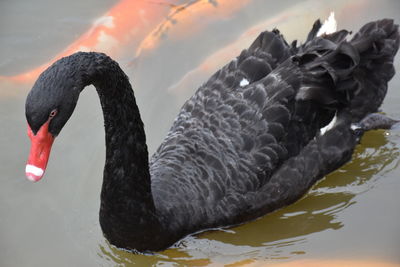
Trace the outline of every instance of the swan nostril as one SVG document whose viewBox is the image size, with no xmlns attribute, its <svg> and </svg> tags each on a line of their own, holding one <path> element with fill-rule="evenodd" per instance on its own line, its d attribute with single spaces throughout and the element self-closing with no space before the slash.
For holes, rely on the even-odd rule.
<svg viewBox="0 0 400 267">
<path fill-rule="evenodd" d="M 57 115 L 58 110 L 56 109 L 55 109 L 51 111 L 49 115 L 49 117 L 50 119 Z"/>
</svg>

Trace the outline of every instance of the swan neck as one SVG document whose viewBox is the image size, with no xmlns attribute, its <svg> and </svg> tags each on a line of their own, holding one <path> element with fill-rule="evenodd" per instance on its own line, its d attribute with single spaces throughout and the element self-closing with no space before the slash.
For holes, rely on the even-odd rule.
<svg viewBox="0 0 400 267">
<path fill-rule="evenodd" d="M 85 85 L 93 84 L 97 90 L 100 100 L 104 118 L 106 149 L 106 162 L 104 176 L 104 183 L 108 183 L 113 186 L 123 183 L 125 188 L 129 185 L 134 184 L 141 187 L 143 194 L 151 196 L 150 177 L 148 163 L 148 154 L 143 123 L 135 99 L 131 85 L 127 76 L 116 62 L 104 54 L 98 53 L 86 53 L 87 59 L 87 63 L 81 64 L 85 70 L 80 72 Z"/>
<path fill-rule="evenodd" d="M 115 245 L 121 247 L 138 249 L 142 246 L 151 244 L 152 240 L 146 240 L 159 234 L 161 229 L 155 208 L 151 190 L 151 182 L 149 170 L 148 153 L 143 123 L 136 103 L 133 91 L 128 78 L 116 62 L 105 55 L 95 53 L 95 59 L 92 58 L 83 78 L 86 85 L 91 84 L 95 86 L 99 96 L 103 112 L 105 129 L 106 153 L 106 158 L 101 196 L 100 217 L 100 222 L 103 232 L 109 241 Z"/>
</svg>

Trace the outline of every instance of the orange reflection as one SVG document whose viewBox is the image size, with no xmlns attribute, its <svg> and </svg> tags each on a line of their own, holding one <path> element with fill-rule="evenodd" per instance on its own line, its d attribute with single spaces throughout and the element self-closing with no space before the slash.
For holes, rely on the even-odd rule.
<svg viewBox="0 0 400 267">
<path fill-rule="evenodd" d="M 141 43 L 136 51 L 135 56 L 138 57 L 144 52 L 156 49 L 165 35 L 174 40 L 180 40 L 197 33 L 206 27 L 214 21 L 229 17 L 230 16 L 239 10 L 250 2 L 250 0 L 220 0 L 213 4 L 213 1 L 205 0 L 198 0 L 172 9 L 167 18 L 151 31 Z"/>
<path fill-rule="evenodd" d="M 192 1 L 186 4 L 180 5 L 175 5 L 161 2 L 151 1 L 142 1 L 122 0 L 103 16 L 97 19 L 89 30 L 48 62 L 32 70 L 18 75 L 0 78 L 18 82 L 30 82 L 37 78 L 39 74 L 54 62 L 60 58 L 71 54 L 78 51 L 97 51 L 106 53 L 112 57 L 117 57 L 126 46 L 138 47 L 135 54 L 138 57 L 142 52 L 152 50 L 157 48 L 162 38 L 165 34 L 170 34 L 170 37 L 176 40 L 184 38 L 199 31 L 215 20 L 230 16 L 231 15 L 249 2 L 251 0 L 220 0 L 216 2 L 205 0 Z M 173 27 L 175 31 L 168 31 Z"/>
<path fill-rule="evenodd" d="M 170 5 L 166 4 L 156 3 L 151 1 L 129 0 L 122 0 L 112 8 L 103 16 L 99 18 L 95 21 L 90 29 L 71 44 L 63 51 L 55 56 L 52 60 L 30 71 L 15 76 L 5 77 L 0 77 L 4 79 L 8 79 L 19 82 L 30 82 L 37 78 L 40 73 L 59 58 L 66 56 L 78 51 L 97 51 L 106 53 L 112 57 L 116 57 L 121 47 L 132 42 L 133 39 L 140 40 L 160 22 L 170 9 Z"/>
<path fill-rule="evenodd" d="M 160 1 L 130 0 L 122 0 L 103 16 L 94 21 L 92 27 L 64 50 L 45 64 L 24 73 L 13 76 L 0 76 L 0 80 L 6 80 L 20 82 L 31 82 L 36 79 L 41 72 L 58 59 L 78 51 L 97 51 L 106 53 L 112 57 L 117 58 L 127 47 L 131 47 L 136 57 L 141 56 L 159 47 L 163 38 L 167 35 L 172 40 L 177 41 L 182 40 L 200 32 L 214 22 L 232 16 L 253 0 L 220 0 L 216 1 L 204 0 L 190 1 L 186 4 L 178 5 Z M 344 0 L 339 0 L 330 6 L 321 4 L 315 0 L 309 0 L 286 10 L 247 31 L 236 42 L 212 54 L 200 65 L 188 73 L 177 83 L 168 90 L 178 92 L 186 88 L 192 88 L 187 86 L 193 80 L 204 81 L 217 69 L 239 54 L 242 49 L 248 46 L 261 31 L 278 26 L 290 41 L 293 32 L 304 28 L 304 36 L 317 15 L 322 17 L 332 11 L 342 10 L 345 5 L 347 9 L 342 12 L 350 13 L 362 8 L 362 0 L 353 1 L 350 5 Z M 293 22 L 296 18 L 300 18 L 300 23 L 293 27 Z"/>
</svg>

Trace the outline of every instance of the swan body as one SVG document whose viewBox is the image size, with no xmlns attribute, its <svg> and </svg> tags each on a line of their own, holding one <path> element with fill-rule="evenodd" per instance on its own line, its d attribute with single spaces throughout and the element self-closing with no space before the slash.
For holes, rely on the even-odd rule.
<svg viewBox="0 0 400 267">
<path fill-rule="evenodd" d="M 162 144 L 149 161 L 144 129 L 129 80 L 115 61 L 101 53 L 77 53 L 59 60 L 42 73 L 34 85 L 26 100 L 26 116 L 32 145 L 26 171 L 28 178 L 34 181 L 40 180 L 46 167 L 52 143 L 73 112 L 80 93 L 87 85 L 94 84 L 99 95 L 104 116 L 106 147 L 106 158 L 101 196 L 100 223 L 105 237 L 115 246 L 138 251 L 157 251 L 167 248 L 186 235 L 212 228 L 239 224 L 251 220 L 296 201 L 319 179 L 348 161 L 362 133 L 370 129 L 390 127 L 394 122 L 381 115 L 369 115 L 377 111 L 385 96 L 388 82 L 394 74 L 393 59 L 399 45 L 398 26 L 391 20 L 385 19 L 367 24 L 348 42 L 349 32 L 344 30 L 316 37 L 322 23 L 316 21 L 304 45 L 288 45 L 278 30 L 262 32 L 252 45 L 203 84 L 183 106 Z M 334 117 L 334 121 L 322 134 L 319 130 L 330 123 Z"/>
</svg>

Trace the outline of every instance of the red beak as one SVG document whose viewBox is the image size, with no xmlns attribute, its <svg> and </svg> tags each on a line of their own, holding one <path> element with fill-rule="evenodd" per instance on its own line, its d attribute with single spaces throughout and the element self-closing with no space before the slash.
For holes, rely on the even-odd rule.
<svg viewBox="0 0 400 267">
<path fill-rule="evenodd" d="M 26 175 L 29 180 L 36 182 L 40 180 L 45 172 L 51 149 L 54 139 L 53 135 L 49 133 L 48 129 L 50 121 L 50 120 L 43 124 L 35 135 L 28 124 L 28 135 L 31 141 L 31 148 L 29 156 L 26 167 Z"/>
</svg>

